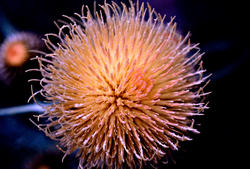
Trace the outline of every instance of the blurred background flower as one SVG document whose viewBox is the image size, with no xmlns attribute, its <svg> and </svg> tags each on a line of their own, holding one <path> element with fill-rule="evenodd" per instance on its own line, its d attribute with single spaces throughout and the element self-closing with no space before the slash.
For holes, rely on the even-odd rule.
<svg viewBox="0 0 250 169">
<path fill-rule="evenodd" d="M 209 106 L 210 110 L 206 111 L 206 115 L 197 120 L 201 123 L 200 129 L 201 134 L 194 137 L 194 141 L 186 143 L 182 146 L 182 150 L 175 155 L 176 164 L 169 165 L 168 168 L 184 168 L 225 167 L 242 164 L 241 151 L 244 147 L 243 129 L 246 128 L 244 120 L 248 111 L 247 106 L 249 99 L 244 97 L 249 94 L 249 81 L 247 80 L 249 69 L 249 43 L 247 37 L 248 33 L 246 4 L 241 1 L 230 1 L 223 0 L 219 1 L 211 0 L 207 1 L 187 0 L 149 0 L 149 2 L 159 13 L 167 15 L 167 22 L 171 16 L 176 16 L 177 28 L 184 36 L 189 30 L 192 34 L 191 39 L 193 43 L 200 43 L 200 49 L 206 53 L 203 58 L 204 66 L 208 72 L 213 73 L 212 80 L 206 91 L 214 91 L 209 97 L 210 102 Z M 79 12 L 83 3 L 93 7 L 93 1 L 81 0 L 63 0 L 59 1 L 43 0 L 0 0 L 0 43 L 4 42 L 6 35 L 10 32 L 12 27 L 20 31 L 27 31 L 42 35 L 49 32 L 56 32 L 58 28 L 52 23 L 63 15 L 72 16 L 74 12 Z M 47 156 L 48 151 L 56 151 L 56 156 L 63 157 L 63 153 L 60 153 L 55 147 L 56 142 L 49 140 L 28 120 L 35 113 L 28 113 L 12 116 L 0 116 L 0 154 L 1 169 L 24 169 L 32 163 L 36 161 L 35 157 L 42 156 Z M 0 108 L 8 107 L 26 104 L 28 99 L 31 94 L 30 89 L 30 85 L 27 81 L 32 78 L 41 76 L 35 73 L 26 73 L 22 76 L 15 78 L 11 84 L 7 86 L 2 80 L 0 83 Z M 72 156 L 66 158 L 62 165 L 66 168 L 77 168 L 75 160 Z M 31 62 L 26 68 L 38 67 L 35 63 Z M 50 168 L 64 168 L 61 166 L 50 166 Z M 97 0 L 97 4 L 103 2 L 102 0 Z M 128 0 L 120 0 L 127 4 Z M 34 91 L 39 87 L 34 86 Z"/>
<path fill-rule="evenodd" d="M 16 76 L 22 76 L 24 72 L 24 70 L 33 56 L 36 56 L 36 53 L 35 53 L 30 50 L 41 50 L 42 46 L 42 42 L 40 38 L 34 34 L 29 32 L 14 32 L 9 34 L 1 45 L 0 48 L 0 80 L 6 84 L 7 85 L 9 85 Z"/>
</svg>

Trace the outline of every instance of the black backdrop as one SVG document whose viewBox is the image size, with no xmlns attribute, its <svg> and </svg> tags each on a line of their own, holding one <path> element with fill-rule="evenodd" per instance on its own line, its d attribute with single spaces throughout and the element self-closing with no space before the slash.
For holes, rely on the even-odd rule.
<svg viewBox="0 0 250 169">
<path fill-rule="evenodd" d="M 220 167 L 225 168 L 233 165 L 240 169 L 243 162 L 243 156 L 249 156 L 245 154 L 248 141 L 247 120 L 249 96 L 249 36 L 249 30 L 247 26 L 247 5 L 240 1 L 214 0 L 205 1 L 193 0 L 149 0 L 149 3 L 159 12 L 168 16 L 176 16 L 175 20 L 178 24 L 178 29 L 184 36 L 189 30 L 192 34 L 191 39 L 193 43 L 200 43 L 200 49 L 206 53 L 203 58 L 205 67 L 209 73 L 213 73 L 207 91 L 212 91 L 212 94 L 208 97 L 210 109 L 198 121 L 202 125 L 198 127 L 202 134 L 194 136 L 194 141 L 182 144 L 181 150 L 173 155 L 177 164 L 171 164 L 161 168 L 202 168 L 206 167 L 211 168 Z M 62 165 L 60 161 L 63 154 L 58 152 L 54 147 L 55 142 L 48 139 L 32 125 L 28 119 L 32 117 L 32 112 L 30 114 L 0 117 L 0 169 L 20 169 L 34 166 L 41 162 L 51 164 L 51 168 L 76 168 L 77 161 L 71 156 L 66 158 L 65 162 Z M 52 21 L 60 19 L 62 14 L 71 16 L 75 12 L 80 12 L 82 3 L 92 5 L 94 1 L 88 0 L 0 0 L 0 10 L 13 25 L 17 30 L 35 32 L 42 37 L 43 34 L 57 31 Z M 0 82 L 0 107 L 5 107 L 25 104 L 30 94 L 30 86 L 27 82 L 31 75 L 26 74 L 21 77 L 16 79 L 9 87 Z M 4 38 L 3 34 L 0 34 L 0 43 Z M 129 3 L 124 0 L 123 3 Z"/>
</svg>

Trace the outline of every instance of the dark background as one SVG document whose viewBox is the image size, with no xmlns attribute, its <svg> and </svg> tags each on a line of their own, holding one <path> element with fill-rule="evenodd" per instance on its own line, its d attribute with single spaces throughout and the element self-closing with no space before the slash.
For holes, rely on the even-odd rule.
<svg viewBox="0 0 250 169">
<path fill-rule="evenodd" d="M 249 31 L 246 4 L 240 1 L 214 0 L 152 0 L 148 2 L 159 12 L 168 16 L 167 21 L 169 21 L 169 16 L 176 16 L 177 28 L 184 36 L 189 30 L 192 34 L 191 39 L 192 43 L 200 43 L 200 49 L 206 53 L 203 58 L 204 66 L 208 73 L 212 73 L 211 81 L 206 90 L 213 93 L 208 97 L 210 109 L 205 112 L 206 115 L 196 120 L 202 125 L 197 127 L 202 133 L 194 136 L 194 141 L 183 143 L 181 150 L 173 154 L 177 164 L 170 164 L 161 168 L 177 169 L 178 168 L 219 168 L 233 167 L 242 168 L 244 160 L 244 156 L 249 157 L 247 150 L 249 133 L 248 129 L 249 99 L 249 39 Z M 71 168 L 77 168 L 77 160 L 72 156 L 67 157 L 63 164 L 61 162 L 62 153 L 55 149 L 55 143 L 44 136 L 29 120 L 32 116 L 32 112 L 30 114 L 0 117 L 0 169 L 19 169 L 30 168 L 34 169 L 41 163 L 50 165 L 52 169 Z M 58 19 L 62 19 L 61 14 L 72 16 L 74 12 L 80 12 L 82 4 L 94 5 L 92 0 L 63 0 L 59 1 L 53 0 L 0 0 L 0 12 L 6 16 L 10 23 L 17 29 L 21 31 L 30 31 L 36 33 L 42 37 L 46 33 L 56 32 L 57 30 L 53 22 Z M 5 107 L 26 104 L 27 100 L 30 95 L 30 86 L 27 82 L 31 75 L 24 74 L 13 81 L 10 86 L 6 86 L 3 82 L 0 82 L 0 108 Z M 4 35 L 0 33 L 0 44 L 4 39 Z M 102 0 L 96 1 L 102 3 Z M 124 0 L 123 3 L 129 3 Z"/>
</svg>

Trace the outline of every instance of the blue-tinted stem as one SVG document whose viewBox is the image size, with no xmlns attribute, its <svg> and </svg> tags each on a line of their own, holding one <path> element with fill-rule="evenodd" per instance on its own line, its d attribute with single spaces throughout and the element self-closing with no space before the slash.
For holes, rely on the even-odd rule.
<svg viewBox="0 0 250 169">
<path fill-rule="evenodd" d="M 17 107 L 4 108 L 0 109 L 0 116 L 14 115 L 19 114 L 23 114 L 31 112 L 37 113 L 41 113 L 45 110 L 39 105 L 35 104 L 26 104 L 28 105 L 16 106 Z"/>
</svg>

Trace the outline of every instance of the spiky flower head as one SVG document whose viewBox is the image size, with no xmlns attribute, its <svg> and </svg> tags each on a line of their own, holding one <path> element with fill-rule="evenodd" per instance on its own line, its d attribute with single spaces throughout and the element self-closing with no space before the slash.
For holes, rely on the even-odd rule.
<svg viewBox="0 0 250 169">
<path fill-rule="evenodd" d="M 22 69 L 25 64 L 33 55 L 34 54 L 29 51 L 32 50 L 36 50 L 41 49 L 41 41 L 38 37 L 38 36 L 32 33 L 26 32 L 16 32 L 18 33 L 14 33 L 7 37 L 1 45 L 0 48 L 0 79 L 7 83 L 7 84 L 11 82 L 11 81 L 16 75 L 20 73 Z"/>
<path fill-rule="evenodd" d="M 164 24 L 164 19 L 151 8 L 138 3 L 135 5 L 130 1 L 131 6 L 128 8 L 123 4 L 121 9 L 116 3 L 101 5 L 102 11 L 92 16 L 88 8 L 85 16 L 84 6 L 79 20 L 68 17 L 72 23 L 66 24 L 59 28 L 59 34 L 48 34 L 45 42 L 52 52 L 46 54 L 45 58 L 37 57 L 40 64 L 40 69 L 43 76 L 41 80 L 42 88 L 39 92 L 52 104 L 44 107 L 45 111 L 40 117 L 49 119 L 46 123 L 37 126 L 51 138 L 59 141 L 59 145 L 66 155 L 78 150 L 78 155 L 80 160 L 79 167 L 88 167 L 129 168 L 142 167 L 147 160 L 151 163 L 157 163 L 160 159 L 168 157 L 168 150 L 178 150 L 180 141 L 191 140 L 188 136 L 189 132 L 199 133 L 193 126 L 193 116 L 199 115 L 206 106 L 201 100 L 204 94 L 202 84 L 206 79 L 203 75 L 204 71 L 200 65 L 201 55 L 197 44 L 191 44 L 188 39 L 189 35 L 184 38 L 176 31 L 176 26 L 171 19 L 170 23 Z M 56 45 L 49 40 L 49 35 L 58 37 L 61 42 Z M 63 34 L 66 28 L 68 34 Z"/>
</svg>

